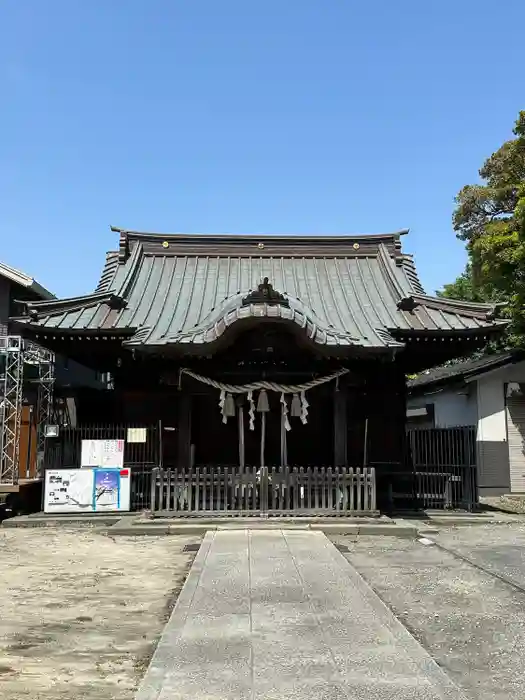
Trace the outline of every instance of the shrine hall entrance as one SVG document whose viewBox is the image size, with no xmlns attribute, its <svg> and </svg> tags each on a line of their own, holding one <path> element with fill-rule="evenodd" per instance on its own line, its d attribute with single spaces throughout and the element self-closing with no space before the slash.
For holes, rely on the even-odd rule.
<svg viewBox="0 0 525 700">
<path fill-rule="evenodd" d="M 308 392 L 308 411 L 305 424 L 298 415 L 292 415 L 291 397 L 287 396 L 287 414 L 290 430 L 285 430 L 280 393 L 267 391 L 267 411 L 254 410 L 253 423 L 250 419 L 249 406 L 245 394 L 235 398 L 235 415 L 229 416 L 225 424 L 217 402 L 217 393 L 203 393 L 192 396 L 191 405 L 191 461 L 194 466 L 265 466 L 269 467 L 294 466 L 328 467 L 334 465 L 334 384 L 319 387 Z"/>
</svg>

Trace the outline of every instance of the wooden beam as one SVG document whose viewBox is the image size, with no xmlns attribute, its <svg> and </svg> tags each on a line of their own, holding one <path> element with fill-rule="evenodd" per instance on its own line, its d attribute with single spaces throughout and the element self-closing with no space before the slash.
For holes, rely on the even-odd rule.
<svg viewBox="0 0 525 700">
<path fill-rule="evenodd" d="M 190 464 L 191 452 L 191 396 L 187 394 L 181 393 L 178 404 L 178 463 L 179 467 L 189 468 Z"/>
<path fill-rule="evenodd" d="M 347 466 L 347 395 L 345 389 L 340 388 L 335 390 L 334 395 L 334 458 L 335 466 Z"/>
</svg>

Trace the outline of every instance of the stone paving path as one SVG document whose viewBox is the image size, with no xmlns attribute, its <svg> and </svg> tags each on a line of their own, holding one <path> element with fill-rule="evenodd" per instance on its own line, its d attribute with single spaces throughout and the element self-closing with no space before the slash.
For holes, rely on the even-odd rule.
<svg viewBox="0 0 525 700">
<path fill-rule="evenodd" d="M 408 632 L 328 539 L 321 532 L 244 530 L 207 533 L 136 698 L 140 700 L 276 700 L 464 700 L 465 696 Z"/>
</svg>

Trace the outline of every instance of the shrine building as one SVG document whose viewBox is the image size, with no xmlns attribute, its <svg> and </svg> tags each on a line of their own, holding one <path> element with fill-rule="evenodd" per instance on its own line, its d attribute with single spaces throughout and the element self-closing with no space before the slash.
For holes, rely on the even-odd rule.
<svg viewBox="0 0 525 700">
<path fill-rule="evenodd" d="M 105 389 L 75 389 L 76 425 L 113 425 L 158 426 L 157 466 L 174 470 L 232 467 L 375 467 L 378 501 L 382 508 L 399 475 L 410 471 L 406 447 L 406 376 L 478 350 L 505 328 L 492 306 L 450 300 L 425 294 L 411 256 L 401 250 L 404 232 L 357 236 L 196 235 L 146 233 L 113 228 L 118 238 L 118 249 L 108 253 L 96 290 L 80 297 L 27 301 L 24 315 L 11 320 L 18 332 L 42 346 L 96 370 L 107 378 Z"/>
</svg>

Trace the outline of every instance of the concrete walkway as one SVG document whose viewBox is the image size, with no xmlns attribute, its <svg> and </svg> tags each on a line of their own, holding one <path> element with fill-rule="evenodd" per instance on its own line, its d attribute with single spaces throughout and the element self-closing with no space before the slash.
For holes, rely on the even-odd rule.
<svg viewBox="0 0 525 700">
<path fill-rule="evenodd" d="M 381 601 L 322 532 L 252 530 L 207 533 L 136 698 L 140 700 L 222 700 L 461 700 L 466 698 Z"/>
</svg>

